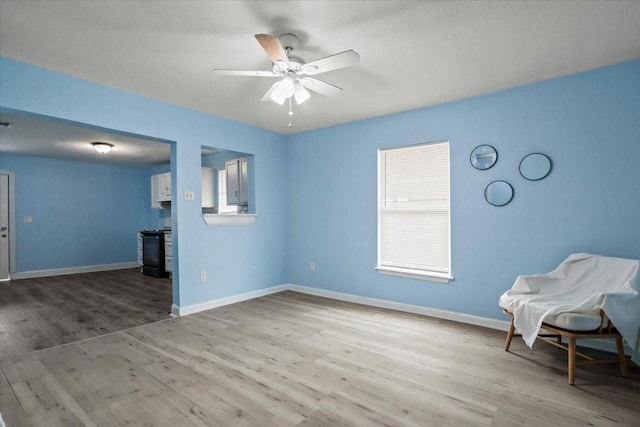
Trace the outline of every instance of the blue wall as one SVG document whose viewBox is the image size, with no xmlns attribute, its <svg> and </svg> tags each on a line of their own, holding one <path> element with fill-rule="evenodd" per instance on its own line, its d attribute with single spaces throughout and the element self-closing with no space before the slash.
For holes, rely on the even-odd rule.
<svg viewBox="0 0 640 427">
<path fill-rule="evenodd" d="M 17 155 L 0 154 L 0 169 L 13 171 L 15 175 L 16 205 L 16 271 L 21 272 L 128 262 L 135 262 L 137 258 L 136 231 L 147 226 L 150 208 L 149 175 L 145 169 Z M 34 222 L 24 223 L 24 216 L 31 216 Z"/>
<path fill-rule="evenodd" d="M 153 138 L 158 140 L 171 141 L 171 169 L 174 194 L 181 195 L 187 190 L 194 190 L 197 195 L 195 202 L 185 201 L 179 196 L 172 204 L 172 224 L 174 239 L 174 264 L 173 295 L 175 304 L 185 306 L 286 283 L 285 266 L 285 221 L 282 208 L 285 204 L 286 149 L 285 136 L 243 124 L 116 90 L 7 59 L 0 58 L 0 108 L 43 115 Z M 254 154 L 255 163 L 255 201 L 258 217 L 252 226 L 207 227 L 201 216 L 199 191 L 201 178 L 201 145 Z M 199 279 L 201 271 L 208 271 L 208 281 L 202 284 Z"/>
<path fill-rule="evenodd" d="M 549 271 L 570 253 L 584 251 L 640 259 L 640 71 L 640 60 L 452 103 L 300 134 L 286 136 L 97 85 L 2 58 L 0 62 L 0 107 L 50 116 L 173 142 L 171 168 L 176 195 L 188 189 L 200 190 L 201 145 L 248 153 L 255 155 L 255 196 L 258 218 L 252 226 L 207 227 L 200 216 L 200 204 L 179 199 L 172 204 L 172 218 L 178 269 L 174 274 L 174 300 L 180 307 L 285 283 L 291 283 L 501 319 L 496 298 L 511 285 L 517 275 Z M 376 256 L 376 149 L 446 139 L 451 143 L 452 223 L 452 267 L 455 281 L 443 284 L 380 275 L 374 271 Z M 531 151 L 549 154 L 555 167 L 548 177 L 538 182 L 525 181 L 518 173 L 519 160 Z M 507 179 L 516 190 L 512 203 L 499 209 L 483 201 L 484 186 L 496 179 Z M 488 171 L 477 171 L 469 165 L 469 153 L 477 144 L 495 145 L 500 155 L 497 165 Z M 199 272 L 206 269 L 210 281 L 199 283 Z M 309 261 L 316 261 L 317 271 L 309 272 Z"/>
<path fill-rule="evenodd" d="M 640 259 L 640 60 L 430 108 L 427 108 L 295 135 L 288 140 L 289 190 L 287 244 L 290 283 L 489 317 L 502 318 L 496 302 L 500 294 L 511 286 L 517 275 L 550 271 L 573 251 Z M 376 264 L 376 149 L 449 139 L 451 156 L 451 204 L 452 268 L 455 281 L 445 284 L 386 276 L 373 271 Z M 553 172 L 541 182 L 527 181 L 518 174 L 519 160 L 531 152 L 545 152 L 553 161 Z M 512 203 L 500 209 L 487 204 L 482 193 L 486 185 L 497 178 L 509 181 L 516 191 Z M 486 171 L 475 170 L 468 161 L 471 150 L 479 144 L 492 144 L 499 152 L 498 164 Z M 316 261 L 316 272 L 309 271 L 309 261 Z"/>
</svg>

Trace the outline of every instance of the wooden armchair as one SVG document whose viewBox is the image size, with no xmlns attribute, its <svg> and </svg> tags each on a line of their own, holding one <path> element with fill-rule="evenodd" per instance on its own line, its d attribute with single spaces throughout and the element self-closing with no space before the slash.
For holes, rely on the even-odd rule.
<svg viewBox="0 0 640 427">
<path fill-rule="evenodd" d="M 568 384 L 573 385 L 575 381 L 575 369 L 576 365 L 607 363 L 619 363 L 623 378 L 627 376 L 627 368 L 622 337 L 601 309 L 600 311 L 601 323 L 599 328 L 589 331 L 580 331 L 564 329 L 551 324 L 543 322 L 541 328 L 550 333 L 539 333 L 537 338 L 564 350 L 568 352 Z M 578 339 L 592 339 L 594 338 L 614 338 L 616 343 L 617 351 L 617 358 L 597 359 L 576 351 L 576 343 Z M 510 325 L 505 344 L 505 351 L 509 350 L 513 336 L 522 336 L 515 333 L 514 318 L 513 314 L 506 310 L 502 310 L 505 314 L 511 317 Z M 562 342 L 563 336 L 567 341 L 567 345 Z M 576 360 L 576 356 L 580 357 L 584 360 Z M 555 342 L 549 338 L 556 338 Z"/>
</svg>

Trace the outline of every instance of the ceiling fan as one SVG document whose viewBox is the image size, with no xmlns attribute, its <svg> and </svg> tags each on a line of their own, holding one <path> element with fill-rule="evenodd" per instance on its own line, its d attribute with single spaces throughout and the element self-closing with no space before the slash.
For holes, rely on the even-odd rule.
<svg viewBox="0 0 640 427">
<path fill-rule="evenodd" d="M 322 73 L 351 66 L 358 64 L 360 57 L 355 51 L 349 50 L 307 63 L 297 56 L 293 56 L 292 52 L 299 43 L 298 38 L 292 34 L 283 34 L 278 38 L 265 34 L 254 35 L 273 63 L 272 71 L 251 71 L 215 69 L 211 71 L 217 75 L 265 77 L 274 77 L 280 79 L 273 84 L 263 97 L 262 101 L 274 101 L 282 106 L 287 99 L 289 103 L 289 115 L 293 114 L 291 110 L 291 99 L 294 98 L 297 104 L 301 104 L 310 98 L 309 90 L 328 97 L 332 97 L 340 94 L 342 89 L 334 85 L 327 83 L 312 76 Z"/>
</svg>

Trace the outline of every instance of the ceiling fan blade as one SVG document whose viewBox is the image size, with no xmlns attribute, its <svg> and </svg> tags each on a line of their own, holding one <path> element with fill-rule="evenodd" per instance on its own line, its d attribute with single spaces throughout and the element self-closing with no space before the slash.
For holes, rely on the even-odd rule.
<svg viewBox="0 0 640 427">
<path fill-rule="evenodd" d="M 237 70 L 217 69 L 213 69 L 211 73 L 218 75 L 241 76 L 247 76 L 256 77 L 254 76 L 263 77 L 277 77 L 279 76 L 271 71 L 253 71 Z"/>
<path fill-rule="evenodd" d="M 343 91 L 341 88 L 312 77 L 304 77 L 301 82 L 304 87 L 310 90 L 325 96 L 329 97 L 333 97 L 339 95 Z"/>
<path fill-rule="evenodd" d="M 256 34 L 255 37 L 261 45 L 274 64 L 285 63 L 288 68 L 289 60 L 285 50 L 280 42 L 278 38 L 265 34 Z"/>
<path fill-rule="evenodd" d="M 302 73 L 308 75 L 313 75 L 330 71 L 355 65 L 359 63 L 360 58 L 359 54 L 352 50 L 343 52 L 313 61 L 309 63 L 304 64 L 301 69 Z"/>
</svg>

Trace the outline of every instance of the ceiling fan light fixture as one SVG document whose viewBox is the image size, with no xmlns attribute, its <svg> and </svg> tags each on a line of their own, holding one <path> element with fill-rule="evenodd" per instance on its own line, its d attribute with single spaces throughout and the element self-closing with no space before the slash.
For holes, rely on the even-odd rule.
<svg viewBox="0 0 640 427">
<path fill-rule="evenodd" d="M 270 95 L 271 100 L 281 105 L 284 105 L 284 101 L 287 99 L 284 97 L 282 97 L 278 96 L 275 92 Z"/>
<path fill-rule="evenodd" d="M 294 95 L 297 104 L 300 105 L 310 98 L 311 96 L 309 92 L 301 85 L 297 84 L 295 88 Z"/>
<path fill-rule="evenodd" d="M 101 154 L 105 154 L 109 152 L 113 148 L 113 144 L 108 143 L 104 142 L 92 142 L 91 144 L 96 151 Z"/>
<path fill-rule="evenodd" d="M 283 91 L 279 90 L 279 86 L 274 90 L 273 90 L 269 96 L 270 99 L 275 102 L 281 105 L 283 105 L 287 97 L 284 95 Z"/>
<path fill-rule="evenodd" d="M 278 90 L 282 91 L 283 95 L 287 98 L 291 97 L 294 93 L 295 89 L 295 84 L 292 78 L 288 77 L 285 77 L 280 83 Z"/>
<path fill-rule="evenodd" d="M 293 80 L 289 77 L 285 77 L 285 78 L 281 80 L 275 89 L 270 95 L 271 99 L 281 105 L 283 104 L 286 99 L 291 97 L 294 93 L 295 87 Z"/>
</svg>

